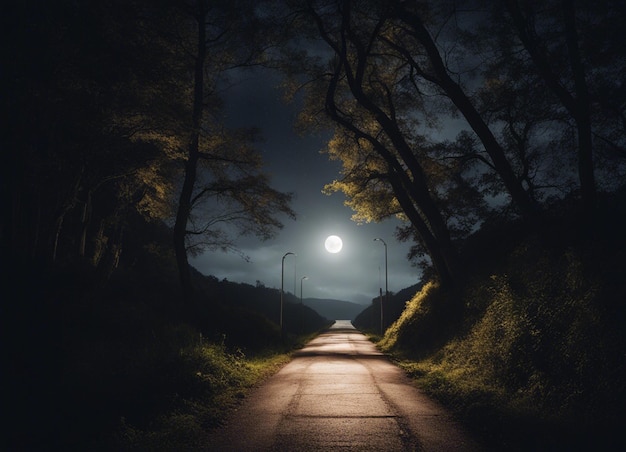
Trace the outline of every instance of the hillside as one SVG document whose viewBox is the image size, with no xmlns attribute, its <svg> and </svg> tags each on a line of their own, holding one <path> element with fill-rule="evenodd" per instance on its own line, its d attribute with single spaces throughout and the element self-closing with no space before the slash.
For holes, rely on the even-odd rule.
<svg viewBox="0 0 626 452">
<path fill-rule="evenodd" d="M 404 310 L 408 301 L 422 288 L 423 284 L 422 282 L 401 290 L 396 293 L 391 293 L 388 300 L 384 305 L 384 327 L 386 328 L 398 319 Z M 372 303 L 360 312 L 354 319 L 354 325 L 362 331 L 376 332 L 380 332 L 380 297 L 377 297 L 372 300 Z"/>
<path fill-rule="evenodd" d="M 626 347 L 626 241 L 623 232 L 626 228 L 626 204 L 614 200 L 599 213 L 594 234 L 576 228 L 575 216 L 566 212 L 547 219 L 541 230 L 531 231 L 514 224 L 476 235 L 470 248 L 486 250 L 482 253 L 473 252 L 465 277 L 454 289 L 441 287 L 435 282 L 429 282 L 408 303 L 400 318 L 388 328 L 378 346 L 392 354 L 423 388 L 449 406 L 480 436 L 497 450 L 626 450 L 626 440 L 622 427 L 626 422 L 626 360 L 623 353 Z M 496 247 L 490 245 L 495 238 L 499 239 Z"/>
<path fill-rule="evenodd" d="M 124 260 L 105 285 L 96 270 L 87 264 L 53 268 L 41 263 L 2 254 L 3 269 L 1 291 L 4 300 L 13 301 L 2 305 L 3 336 L 5 348 L 7 385 L 11 389 L 4 401 L 9 417 L 6 423 L 5 450 L 191 450 L 202 442 L 207 429 L 218 424 L 226 412 L 247 390 L 287 360 L 289 352 L 328 325 L 328 321 L 309 308 L 302 309 L 290 299 L 285 304 L 286 335 L 278 327 L 279 299 L 277 290 L 216 281 L 196 273 L 197 289 L 195 307 L 186 309 L 180 304 L 179 287 L 168 241 L 170 231 L 163 225 L 154 229 L 143 228 L 141 241 L 155 240 L 148 246 L 127 247 Z"/>
<path fill-rule="evenodd" d="M 199 286 L 212 298 L 224 305 L 232 307 L 238 306 L 258 312 L 274 322 L 279 323 L 280 301 L 280 290 L 273 288 L 269 288 L 261 284 L 255 286 L 245 283 L 239 283 L 226 280 L 219 280 L 213 276 L 205 276 L 195 271 L 195 278 Z M 303 307 L 300 306 L 300 298 L 295 296 L 288 291 L 284 295 L 286 322 L 290 331 L 295 332 L 295 328 L 299 325 L 301 310 L 306 319 L 318 317 L 316 321 L 341 319 L 352 320 L 364 309 L 363 305 L 342 300 L 328 299 L 306 298 L 302 301 Z M 314 321 L 313 325 L 319 325 Z"/>
<path fill-rule="evenodd" d="M 280 324 L 280 290 L 259 284 L 255 286 L 245 283 L 238 283 L 225 280 L 219 280 L 213 276 L 205 276 L 194 270 L 194 278 L 198 287 L 205 295 L 210 304 L 220 306 L 227 312 L 236 313 L 225 317 L 217 317 L 209 311 L 206 322 L 215 331 L 226 336 L 226 341 L 239 346 L 246 345 L 253 346 L 256 342 L 255 338 L 254 325 L 247 326 L 242 323 L 247 317 L 240 312 L 252 313 L 275 325 Z M 318 330 L 328 323 L 331 319 L 307 306 L 301 306 L 299 298 L 290 293 L 285 293 L 283 297 L 283 324 L 286 332 L 293 334 L 306 334 Z M 248 336 L 252 336 L 252 340 L 248 341 Z M 230 323 L 225 320 L 232 318 Z"/>
<path fill-rule="evenodd" d="M 321 315 L 321 316 L 331 320 L 354 320 L 363 310 L 365 306 L 355 303 L 346 301 L 331 299 L 326 299 L 306 298 L 302 301 L 304 305 L 309 307 Z"/>
</svg>

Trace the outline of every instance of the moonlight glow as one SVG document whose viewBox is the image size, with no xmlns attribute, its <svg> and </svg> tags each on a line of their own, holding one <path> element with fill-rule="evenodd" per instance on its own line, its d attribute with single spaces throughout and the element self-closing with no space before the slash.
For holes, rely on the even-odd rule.
<svg viewBox="0 0 626 452">
<path fill-rule="evenodd" d="M 337 253 L 341 251 L 343 245 L 342 242 L 341 238 L 335 235 L 331 235 L 326 239 L 325 243 L 325 247 L 328 252 L 333 253 Z"/>
</svg>

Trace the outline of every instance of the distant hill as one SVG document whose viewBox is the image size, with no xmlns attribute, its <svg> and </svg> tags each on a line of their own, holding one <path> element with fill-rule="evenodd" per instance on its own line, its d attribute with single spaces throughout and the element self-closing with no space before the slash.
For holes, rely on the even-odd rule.
<svg viewBox="0 0 626 452">
<path fill-rule="evenodd" d="M 254 328 L 241 322 L 251 313 L 263 316 L 278 327 L 280 321 L 281 307 L 281 299 L 279 289 L 269 288 L 261 284 L 255 286 L 245 283 L 230 282 L 226 279 L 219 280 L 214 276 L 204 276 L 192 268 L 192 272 L 198 293 L 205 293 L 210 303 L 211 320 L 215 322 L 213 328 L 224 333 L 239 345 L 242 340 L 250 338 L 249 331 Z M 316 331 L 326 326 L 329 320 L 334 320 L 323 315 L 307 305 L 300 307 L 300 299 L 290 293 L 284 293 L 284 305 L 282 310 L 285 329 L 288 333 L 299 333 Z M 215 312 L 219 307 L 234 314 L 235 318 L 233 325 L 228 325 L 223 314 L 216 317 Z"/>
<path fill-rule="evenodd" d="M 327 299 L 307 298 L 303 300 L 303 304 L 311 308 L 323 317 L 332 320 L 354 320 L 358 314 L 362 312 L 367 307 L 360 304 L 341 300 Z"/>
<path fill-rule="evenodd" d="M 421 290 L 423 283 L 421 282 L 412 286 L 403 289 L 396 293 L 390 293 L 390 298 L 384 307 L 384 319 L 385 327 L 389 326 L 399 318 L 403 311 L 407 303 L 415 294 Z M 380 331 L 380 298 L 378 297 L 373 299 L 371 304 L 365 307 L 357 316 L 354 320 L 355 326 L 361 330 L 376 331 Z"/>
</svg>

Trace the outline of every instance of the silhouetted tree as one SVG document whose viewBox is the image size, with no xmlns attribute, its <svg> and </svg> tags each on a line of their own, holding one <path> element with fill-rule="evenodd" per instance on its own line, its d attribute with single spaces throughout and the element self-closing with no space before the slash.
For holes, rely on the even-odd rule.
<svg viewBox="0 0 626 452">
<path fill-rule="evenodd" d="M 330 190 L 343 190 L 350 198 L 350 202 L 360 215 L 375 212 L 374 204 L 386 203 L 390 208 L 381 207 L 370 219 L 378 220 L 400 209 L 416 230 L 442 281 L 451 283 L 457 270 L 457 259 L 448 224 L 442 212 L 444 193 L 452 193 L 455 187 L 470 188 L 462 174 L 464 170 L 455 163 L 448 165 L 436 155 L 442 147 L 433 146 L 423 128 L 436 121 L 425 114 L 429 107 L 442 111 L 424 95 L 423 87 L 448 96 L 455 105 L 462 107 L 471 124 L 478 128 L 495 168 L 521 209 L 530 215 L 535 211 L 530 199 L 515 177 L 503 151 L 459 86 L 452 80 L 432 39 L 421 24 L 420 18 L 412 11 L 401 14 L 389 4 L 342 2 L 327 6 L 312 2 L 306 13 L 316 22 L 318 34 L 334 53 L 330 73 L 321 72 L 326 84 L 325 111 L 344 131 L 339 131 L 329 149 L 332 157 L 344 161 L 344 179 L 329 186 Z M 425 55 L 420 63 L 412 55 Z M 409 30 L 404 22 L 410 18 Z M 361 191 L 368 184 L 371 190 Z M 313 70 L 325 70 L 319 66 Z"/>
<path fill-rule="evenodd" d="M 184 302 L 192 303 L 193 289 L 187 254 L 189 245 L 228 248 L 232 247 L 228 234 L 219 224 L 225 224 L 243 233 L 252 233 L 267 239 L 283 224 L 274 216 L 279 213 L 295 216 L 289 206 L 290 195 L 278 192 L 270 187 L 268 178 L 261 172 L 261 159 L 250 145 L 252 135 L 243 131 L 226 131 L 218 118 L 219 98 L 216 91 L 227 70 L 258 63 L 263 54 L 265 38 L 255 17 L 255 6 L 249 2 L 214 2 L 198 0 L 182 4 L 173 13 L 180 19 L 178 33 L 186 39 L 179 44 L 191 55 L 187 61 L 191 84 L 189 91 L 191 109 L 186 131 L 183 181 L 179 196 L 173 238 Z M 198 213 L 198 206 L 213 206 L 214 214 Z M 199 235 L 205 238 L 194 244 L 189 241 L 190 235 Z"/>
<path fill-rule="evenodd" d="M 82 4 L 66 1 L 20 3 L 12 6 L 4 16 L 3 30 L 15 45 L 3 47 L 3 82 L 6 94 L 2 107 L 6 127 L 2 137 L 3 159 L 3 199 L 11 209 L 3 220 L 2 243 L 15 254 L 23 254 L 52 261 L 69 262 L 83 258 L 97 266 L 108 252 L 114 263 L 121 250 L 125 219 L 130 212 L 141 212 L 147 220 L 166 217 L 171 176 L 165 157 L 157 147 L 134 139 L 138 130 L 150 128 L 146 112 L 159 96 L 166 67 L 152 57 L 163 50 L 145 25 L 152 12 L 143 1 L 119 2 L 112 0 L 93 4 Z"/>
<path fill-rule="evenodd" d="M 459 27 L 458 40 L 481 58 L 479 76 L 482 80 L 478 98 L 478 107 L 494 130 L 500 129 L 501 139 L 522 181 L 536 199 L 544 200 L 575 194 L 581 201 L 584 222 L 589 223 L 593 221 L 597 190 L 610 191 L 621 185 L 624 173 L 623 151 L 625 147 L 623 116 L 625 102 L 623 78 L 625 56 L 624 50 L 616 45 L 614 37 L 626 12 L 622 2 L 580 2 L 558 1 L 539 4 L 522 1 L 508 1 L 497 3 L 484 3 L 485 9 L 476 9 L 475 2 L 457 3 L 450 13 L 456 23 L 464 23 Z M 460 5 L 472 7 L 472 20 L 463 22 Z"/>
<path fill-rule="evenodd" d="M 565 110 L 575 125 L 578 172 L 585 221 L 592 222 L 596 205 L 596 186 L 594 148 L 594 140 L 607 140 L 610 130 L 605 120 L 614 121 L 599 112 L 598 103 L 607 103 L 607 99 L 601 99 L 596 87 L 590 87 L 589 82 L 598 81 L 599 77 L 611 80 L 618 73 L 624 74 L 624 51 L 609 44 L 620 33 L 616 27 L 616 18 L 624 18 L 626 8 L 616 2 L 579 3 L 572 0 L 545 3 L 540 9 L 532 3 L 507 0 L 506 7 L 517 36 L 533 63 L 532 70 L 539 75 L 552 95 Z M 621 81 L 613 79 L 616 84 L 614 93 L 617 97 L 613 102 L 624 105 L 623 80 L 621 76 Z M 620 139 L 618 146 L 624 149 L 624 140 Z"/>
<path fill-rule="evenodd" d="M 417 255 L 422 247 L 427 251 L 442 280 L 450 280 L 454 272 L 454 240 L 480 225 L 488 206 L 503 213 L 509 206 L 534 223 L 550 198 L 559 198 L 576 193 L 575 174 L 568 166 L 568 142 L 561 139 L 571 133 L 573 123 L 578 139 L 578 173 L 586 211 L 594 203 L 595 191 L 589 136 L 602 143 L 605 155 L 612 154 L 614 163 L 624 148 L 622 82 L 623 58 L 618 62 L 608 59 L 614 48 L 608 33 L 598 30 L 607 12 L 621 18 L 624 7 L 611 2 L 581 9 L 572 2 L 554 3 L 537 13 L 529 6 L 517 10 L 518 1 L 505 4 L 519 17 L 520 27 L 512 27 L 502 4 L 469 2 L 292 1 L 287 2 L 302 20 L 297 25 L 298 44 L 311 58 L 289 53 L 295 87 L 309 93 L 304 122 L 323 124 L 316 115 L 324 111 L 337 127 L 328 148 L 330 157 L 343 161 L 342 178 L 327 186 L 327 191 L 341 191 L 348 195 L 348 204 L 356 211 L 355 220 L 379 220 L 395 213 L 410 222 L 415 234 L 403 229 L 399 235 L 418 239 Z M 612 166 L 616 175 L 612 188 L 617 186 L 624 168 L 623 160 Z M 587 49 L 601 50 L 603 64 L 592 66 L 592 54 Z M 602 89 L 619 94 L 613 103 L 600 94 Z M 565 90 L 560 97 L 550 91 L 558 84 Z M 586 36 L 591 31 L 599 40 Z M 530 52 L 540 52 L 538 60 Z"/>
</svg>

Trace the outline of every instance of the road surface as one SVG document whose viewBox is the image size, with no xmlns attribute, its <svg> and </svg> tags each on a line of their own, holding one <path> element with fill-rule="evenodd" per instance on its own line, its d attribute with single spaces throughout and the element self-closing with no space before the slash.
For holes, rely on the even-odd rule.
<svg viewBox="0 0 626 452">
<path fill-rule="evenodd" d="M 331 329 L 317 337 L 296 354 L 295 358 L 261 386 L 255 389 L 228 419 L 224 427 L 212 433 L 207 450 L 224 451 L 477 451 L 481 450 L 444 409 L 415 387 L 399 368 L 386 359 L 364 335 L 355 330 L 349 321 L 337 321 Z"/>
</svg>

